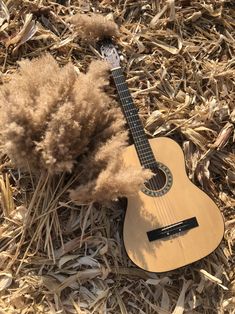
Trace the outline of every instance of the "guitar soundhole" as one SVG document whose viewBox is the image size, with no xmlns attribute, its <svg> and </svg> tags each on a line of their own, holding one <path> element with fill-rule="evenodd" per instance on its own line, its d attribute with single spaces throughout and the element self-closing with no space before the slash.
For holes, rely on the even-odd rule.
<svg viewBox="0 0 235 314">
<path fill-rule="evenodd" d="M 151 169 L 152 171 L 155 175 L 149 180 L 145 183 L 145 185 L 149 190 L 158 191 L 162 189 L 165 186 L 167 179 L 166 175 L 163 170 L 160 169 L 156 167 L 153 169 Z"/>
<path fill-rule="evenodd" d="M 172 185 L 172 181 L 173 181 L 172 175 L 168 167 L 160 163 L 156 163 L 156 164 L 148 168 L 151 169 L 154 174 L 151 179 L 145 182 L 145 187 L 141 191 L 150 196 L 161 196 L 167 193 L 170 189 Z"/>
</svg>

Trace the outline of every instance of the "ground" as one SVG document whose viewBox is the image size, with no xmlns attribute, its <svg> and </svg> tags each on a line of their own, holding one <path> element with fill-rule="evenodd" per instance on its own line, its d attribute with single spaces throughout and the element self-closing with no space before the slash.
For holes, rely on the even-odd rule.
<svg viewBox="0 0 235 314">
<path fill-rule="evenodd" d="M 181 269 L 162 274 L 149 273 L 135 267 L 127 257 L 122 242 L 123 207 L 116 204 L 104 205 L 100 204 L 78 205 L 70 202 L 66 193 L 68 179 L 64 176 L 51 178 L 42 173 L 40 177 L 35 178 L 33 174 L 17 169 L 5 154 L 1 158 L 1 175 L 0 180 L 1 200 L 0 253 L 0 313 L 174 313 L 234 313 L 234 297 L 235 283 L 233 250 L 235 235 L 234 197 L 235 191 L 235 149 L 234 145 L 235 101 L 234 61 L 235 37 L 235 1 L 198 0 L 140 1 L 121 0 L 85 1 L 8 0 L 0 2 L 0 84 L 6 84 L 18 67 L 17 61 L 27 58 L 34 58 L 47 51 L 62 65 L 72 62 L 77 71 L 85 72 L 90 62 L 98 57 L 95 44 L 79 38 L 67 18 L 79 12 L 86 14 L 90 12 L 101 13 L 118 24 L 121 36 L 116 40 L 122 55 L 122 63 L 133 98 L 149 137 L 167 136 L 176 140 L 184 151 L 188 176 L 199 187 L 211 196 L 218 205 L 225 220 L 225 232 L 223 242 L 209 257 Z M 117 98 L 114 86 L 110 93 Z"/>
</svg>

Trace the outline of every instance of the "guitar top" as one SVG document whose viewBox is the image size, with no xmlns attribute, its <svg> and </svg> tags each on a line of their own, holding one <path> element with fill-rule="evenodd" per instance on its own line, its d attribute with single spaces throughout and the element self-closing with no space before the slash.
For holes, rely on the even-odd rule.
<svg viewBox="0 0 235 314">
<path fill-rule="evenodd" d="M 136 265 L 145 270 L 153 272 L 163 272 L 173 270 L 197 261 L 214 251 L 221 241 L 224 233 L 224 221 L 218 208 L 208 195 L 195 186 L 187 177 L 183 153 L 179 145 L 171 139 L 164 137 L 148 140 L 127 85 L 120 63 L 118 54 L 115 47 L 111 41 L 104 41 L 100 48 L 103 58 L 109 62 L 111 71 L 121 104 L 134 144 L 126 148 L 123 157 L 126 165 L 131 165 L 152 170 L 154 175 L 134 197 L 128 198 L 128 202 L 124 222 L 123 234 L 124 246 L 129 257 Z"/>
</svg>

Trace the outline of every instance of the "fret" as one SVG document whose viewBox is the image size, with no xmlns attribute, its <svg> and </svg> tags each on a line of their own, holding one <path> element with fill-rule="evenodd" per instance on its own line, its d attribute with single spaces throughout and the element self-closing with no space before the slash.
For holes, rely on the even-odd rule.
<svg viewBox="0 0 235 314">
<path fill-rule="evenodd" d="M 127 86 L 126 82 L 122 82 L 120 83 L 116 83 L 116 87 L 117 86 L 125 85 L 127 88 Z"/>
<path fill-rule="evenodd" d="M 129 109 L 125 109 L 125 113 L 133 112 L 133 111 L 137 113 L 138 113 L 137 109 L 135 108 L 131 108 Z"/>
<path fill-rule="evenodd" d="M 117 74 L 121 74 L 122 77 L 123 75 L 122 68 L 120 67 L 121 68 L 112 69 L 111 72 L 114 73 L 115 72 Z"/>
<path fill-rule="evenodd" d="M 128 119 L 128 122 L 134 122 L 138 123 L 141 128 L 142 125 L 140 123 L 138 112 L 130 112 L 128 113 L 124 111 L 126 110 L 123 110 L 125 114 L 127 119 Z"/>
<path fill-rule="evenodd" d="M 141 153 L 137 152 L 140 160 L 144 162 L 154 162 L 155 160 L 154 155 L 152 156 L 153 155 L 149 155 L 143 156 Z"/>
<path fill-rule="evenodd" d="M 152 156 L 145 156 L 141 155 L 138 151 L 137 153 L 140 161 L 140 163 L 146 165 L 144 164 L 148 164 L 156 162 L 154 157 Z"/>
<path fill-rule="evenodd" d="M 154 155 L 151 154 L 151 152 L 141 151 L 143 150 L 138 149 L 137 152 L 140 157 L 140 158 L 145 159 L 149 159 L 147 160 L 151 159 L 153 162 L 154 158 Z"/>
<path fill-rule="evenodd" d="M 113 76 L 114 81 L 116 82 L 120 81 L 125 82 L 125 77 L 124 79 L 123 75 L 118 75 L 116 76 L 117 75 Z"/>
<path fill-rule="evenodd" d="M 134 136 L 134 140 L 138 143 L 141 143 L 142 147 L 144 145 L 147 147 L 149 147 L 149 143 L 146 137 L 146 135 L 143 131 L 143 133 L 135 132 Z"/>
<path fill-rule="evenodd" d="M 121 80 L 114 80 L 115 82 L 115 84 L 119 91 L 123 90 L 124 88 L 126 91 L 130 91 L 129 90 L 127 83 L 126 84 L 125 80 L 119 79 Z"/>
<path fill-rule="evenodd" d="M 129 96 L 124 97 L 123 96 L 121 100 L 125 99 L 129 99 L 127 98 L 131 99 L 132 102 L 132 98 L 129 94 Z"/>
<path fill-rule="evenodd" d="M 127 117 L 126 118 L 130 120 L 130 124 L 131 122 L 138 123 L 138 127 L 139 125 L 140 129 L 144 129 L 143 128 L 141 121 L 139 117 L 138 111 L 134 112 L 129 112 L 129 113 L 127 112 L 126 114 L 125 110 L 123 110 Z"/>
<path fill-rule="evenodd" d="M 133 130 L 136 136 L 137 135 L 142 135 L 145 139 L 145 134 L 143 130 Z"/>
<path fill-rule="evenodd" d="M 137 136 L 135 133 L 133 137 L 135 143 L 140 146 L 145 146 L 145 150 L 148 146 L 149 148 L 148 140 L 147 142 L 144 134 L 140 136 L 141 135 Z"/>
<path fill-rule="evenodd" d="M 131 128 L 131 131 L 135 132 L 135 135 L 138 136 L 143 136 L 145 138 L 146 135 L 145 134 L 144 130 L 141 129 L 141 125 L 137 123 L 136 125 L 134 121 L 128 121 L 128 117 L 127 120 L 127 121 Z"/>
<path fill-rule="evenodd" d="M 137 144 L 136 146 L 136 142 L 134 142 L 134 145 L 137 151 L 141 154 L 145 155 L 149 155 L 150 157 L 151 153 L 146 146 L 144 149 L 142 146 L 140 148 Z"/>
<path fill-rule="evenodd" d="M 129 94 L 129 90 L 128 87 L 125 82 L 121 83 L 115 83 L 117 88 L 118 88 L 118 92 L 122 93 L 123 92 L 128 92 Z M 119 87 L 122 85 L 125 85 L 123 87 Z"/>
<path fill-rule="evenodd" d="M 134 144 L 137 150 L 141 152 L 148 152 L 149 150 L 149 148 L 146 144 L 144 147 L 144 140 L 143 142 L 134 140 Z"/>
<path fill-rule="evenodd" d="M 138 112 L 138 111 L 136 107 L 133 107 L 135 106 L 131 103 L 129 103 L 125 102 L 127 103 L 122 103 L 122 106 L 125 111 L 129 110 L 127 109 L 132 109 L 136 111 L 137 114 Z"/>
<path fill-rule="evenodd" d="M 137 121 L 136 120 L 136 124 L 134 120 L 131 120 L 130 122 L 130 117 L 126 117 L 126 119 L 132 133 L 134 133 L 135 131 L 139 131 L 137 132 L 141 131 L 141 126 L 139 122 Z M 135 136 L 141 136 L 141 135 L 145 137 L 145 135 L 144 130 L 142 134 L 141 133 L 137 134 L 135 133 Z M 137 114 L 136 116 L 135 116 L 137 120 L 138 118 Z"/>
<path fill-rule="evenodd" d="M 135 129 L 139 131 L 143 129 L 141 127 L 143 126 L 139 123 L 141 123 L 140 120 L 137 119 L 139 118 L 137 114 L 133 115 L 131 115 L 126 117 L 126 119 L 128 123 L 134 132 Z M 144 132 L 143 130 L 143 134 L 145 134 Z"/>
<path fill-rule="evenodd" d="M 142 158 L 138 155 L 140 162 L 143 166 L 155 164 L 153 163 L 156 163 L 155 159 L 148 159 L 150 160 L 146 159 L 142 160 Z"/>
<path fill-rule="evenodd" d="M 123 77 L 118 79 L 114 78 L 115 85 L 119 84 L 121 85 L 125 85 L 129 91 L 127 83 L 124 77 Z M 123 84 L 120 84 L 121 82 Z"/>
<path fill-rule="evenodd" d="M 117 71 L 121 72 L 121 73 L 123 77 L 122 68 L 120 66 L 119 68 L 111 69 L 111 72 L 116 72 Z"/>
<path fill-rule="evenodd" d="M 140 123 L 139 116 L 137 110 L 136 112 L 132 111 L 124 110 L 124 112 L 129 119 L 133 118 L 135 119 L 129 121 L 131 122 L 131 121 L 135 122 L 139 122 L 139 125 L 142 126 Z"/>
<path fill-rule="evenodd" d="M 145 152 L 149 147 L 149 146 L 144 139 L 145 138 L 140 139 L 142 138 L 136 138 L 135 136 L 134 140 L 134 144 L 137 146 L 139 145 L 138 149 L 140 150 L 144 150 Z"/>
<path fill-rule="evenodd" d="M 144 166 L 146 169 L 152 167 L 150 166 L 155 166 L 156 165 L 156 161 L 155 158 L 152 162 L 146 163 L 145 162 Z"/>
<path fill-rule="evenodd" d="M 125 99 L 130 98 L 133 104 L 133 102 L 132 98 L 129 92 L 127 91 L 129 90 L 118 90 L 119 97 L 122 99 Z"/>
<path fill-rule="evenodd" d="M 142 131 L 142 133 L 145 137 L 145 133 L 143 129 L 142 130 L 142 125 L 140 119 L 139 121 L 139 117 L 138 114 L 134 114 L 130 115 L 126 115 L 126 119 L 131 128 L 131 131 L 133 131 L 137 130 L 138 132 L 141 131 Z"/>
<path fill-rule="evenodd" d="M 152 152 L 153 151 L 145 150 L 142 148 L 138 148 L 138 147 L 136 144 L 135 146 L 137 149 L 138 154 L 144 157 L 147 157 L 151 159 L 154 159 L 154 156 Z"/>
<path fill-rule="evenodd" d="M 145 151 L 141 151 L 141 149 L 138 150 L 139 155 L 143 157 L 143 158 L 147 158 L 146 157 L 150 159 L 154 157 L 153 156 L 151 152 L 150 151 L 146 151 L 145 149 Z"/>
<path fill-rule="evenodd" d="M 117 79 L 119 80 L 114 80 L 115 82 L 115 84 L 119 90 L 122 90 L 124 86 L 126 90 L 129 91 L 127 83 L 122 79 Z"/>
<path fill-rule="evenodd" d="M 124 102 L 124 104 L 128 104 L 134 107 L 135 108 L 136 108 L 133 103 L 133 100 L 130 94 L 128 92 L 128 94 L 124 96 L 120 96 L 120 93 L 119 96 L 121 100 L 121 102 Z"/>
<path fill-rule="evenodd" d="M 139 125 L 137 126 L 141 129 L 143 128 L 141 122 L 139 118 L 138 112 L 136 113 L 132 112 L 128 113 L 123 112 L 126 114 L 126 118 L 128 121 L 128 123 L 134 123 Z"/>
<path fill-rule="evenodd" d="M 149 145 L 148 141 L 146 141 L 145 134 L 140 135 L 142 136 L 136 134 L 136 132 L 133 137 L 134 141 L 138 144 L 142 146 L 145 145 L 146 148 L 150 146 Z"/>
<path fill-rule="evenodd" d="M 128 108 L 124 108 L 124 112 L 128 115 L 129 115 L 130 118 L 132 115 L 138 116 L 136 117 L 139 117 L 138 112 L 135 108 L 130 109 L 132 108 L 130 108 L 126 109 Z"/>
<path fill-rule="evenodd" d="M 113 76 L 114 78 L 115 81 L 117 78 L 123 78 L 123 75 L 118 75 L 120 76 Z"/>
<path fill-rule="evenodd" d="M 133 130 L 133 131 L 136 130 L 138 131 L 141 130 L 141 127 L 137 121 L 136 123 L 133 121 L 128 121 L 128 123 Z M 145 133 L 142 134 L 145 136 Z"/>
<path fill-rule="evenodd" d="M 154 155 L 146 155 L 148 154 L 144 155 L 142 153 L 138 152 L 138 155 L 141 157 L 139 158 L 143 160 L 147 161 L 145 160 L 151 161 L 155 160 L 154 157 Z"/>
<path fill-rule="evenodd" d="M 145 150 L 142 148 L 138 148 L 138 147 L 134 142 L 134 146 L 135 146 L 137 150 L 140 155 L 142 154 L 143 156 L 147 156 L 151 158 L 153 157 L 150 151 L 146 150 Z"/>
<path fill-rule="evenodd" d="M 142 153 L 138 151 L 137 151 L 139 158 L 143 161 L 153 161 L 154 160 L 154 156 L 146 154 L 145 155 Z"/>
<path fill-rule="evenodd" d="M 134 108 L 133 107 L 136 109 L 137 108 L 133 105 L 133 101 L 131 97 L 132 96 L 128 96 L 127 98 L 126 96 L 124 100 L 124 98 L 121 98 L 122 105 L 128 107 L 132 106 L 130 107 Z M 128 99 L 129 98 L 129 101 Z"/>
<path fill-rule="evenodd" d="M 122 80 L 118 81 L 115 81 L 115 84 L 119 92 L 124 92 L 122 91 L 129 92 L 129 90 L 128 86 L 125 81 L 121 81 Z"/>
<path fill-rule="evenodd" d="M 137 117 L 136 118 L 136 122 L 135 120 L 136 123 L 138 119 L 138 123 L 139 121 L 141 128 L 142 126 L 141 121 L 139 117 L 138 110 L 135 108 L 133 108 L 133 110 L 129 107 L 125 107 L 123 110 L 126 115 L 131 118 L 133 116 Z"/>
<path fill-rule="evenodd" d="M 150 147 L 145 144 L 141 144 L 140 140 L 138 143 L 135 138 L 134 143 L 135 147 L 142 153 L 142 151 L 145 155 L 145 153 L 152 154 L 152 153 L 148 148 Z"/>
<path fill-rule="evenodd" d="M 131 101 L 134 106 L 132 96 L 130 94 L 128 90 L 118 90 L 118 92 L 120 99 L 125 99 L 130 98 Z"/>
<path fill-rule="evenodd" d="M 138 150 L 140 153 L 147 154 L 152 156 L 153 155 L 152 151 L 151 151 L 147 149 L 149 147 L 145 147 L 145 148 L 141 146 L 142 147 L 138 147 L 138 144 L 135 142 L 134 141 L 135 146 Z"/>
</svg>

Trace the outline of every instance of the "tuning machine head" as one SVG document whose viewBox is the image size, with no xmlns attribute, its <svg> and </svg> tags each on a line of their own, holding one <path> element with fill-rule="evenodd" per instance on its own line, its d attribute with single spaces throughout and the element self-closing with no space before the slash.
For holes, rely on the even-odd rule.
<svg viewBox="0 0 235 314">
<path fill-rule="evenodd" d="M 118 49 L 113 43 L 111 39 L 103 39 L 103 40 L 99 42 L 99 49 L 102 56 L 110 65 L 112 69 L 115 68 L 120 67 L 120 59 L 118 51 Z"/>
</svg>

